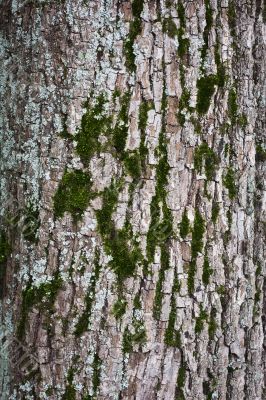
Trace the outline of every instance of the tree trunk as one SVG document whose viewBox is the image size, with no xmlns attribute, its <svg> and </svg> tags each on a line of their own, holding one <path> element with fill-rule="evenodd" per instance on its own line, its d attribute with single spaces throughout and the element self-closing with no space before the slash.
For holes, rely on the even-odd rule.
<svg viewBox="0 0 266 400">
<path fill-rule="evenodd" d="M 1 92 L 2 96 L 0 278 L 1 308 L 1 399 L 131 399 L 142 400 L 263 399 L 265 395 L 265 332 L 263 308 L 265 304 L 265 114 L 265 6 L 261 0 L 167 0 L 19 1 L 1 0 Z"/>
</svg>

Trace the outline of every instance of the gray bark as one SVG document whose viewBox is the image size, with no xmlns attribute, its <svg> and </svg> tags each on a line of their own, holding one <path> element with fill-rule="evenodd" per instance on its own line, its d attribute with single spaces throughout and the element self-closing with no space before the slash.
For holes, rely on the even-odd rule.
<svg viewBox="0 0 266 400">
<path fill-rule="evenodd" d="M 132 1 L 115 0 L 17 1 L 1 0 L 0 5 L 1 45 L 1 231 L 0 245 L 1 339 L 1 399 L 179 399 L 259 400 L 265 397 L 265 112 L 265 6 L 261 0 Z M 105 100 L 101 108 L 101 94 Z"/>
</svg>

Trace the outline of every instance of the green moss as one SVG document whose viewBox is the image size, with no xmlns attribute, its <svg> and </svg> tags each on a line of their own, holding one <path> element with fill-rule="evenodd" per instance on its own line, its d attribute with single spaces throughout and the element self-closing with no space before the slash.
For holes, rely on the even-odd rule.
<svg viewBox="0 0 266 400">
<path fill-rule="evenodd" d="M 205 14 L 206 24 L 204 29 L 203 36 L 204 44 L 201 50 L 201 54 L 202 60 L 204 60 L 206 56 L 209 43 L 209 36 L 211 29 L 213 21 L 213 14 L 209 0 L 204 0 L 205 6 Z"/>
<path fill-rule="evenodd" d="M 185 15 L 185 9 L 182 2 L 178 1 L 177 9 L 178 17 L 180 22 L 180 26 L 177 33 L 178 35 L 178 56 L 182 59 L 188 52 L 190 43 L 188 38 L 184 38 L 185 30 L 186 26 Z"/>
<path fill-rule="evenodd" d="M 223 183 L 224 185 L 228 190 L 229 197 L 232 201 L 234 199 L 237 193 L 237 188 L 235 182 L 235 174 L 233 169 L 231 168 L 233 167 L 229 167 L 227 170 L 227 172 L 223 179 Z"/>
<path fill-rule="evenodd" d="M 99 262 L 99 253 L 98 249 L 96 249 L 95 254 L 95 259 L 94 263 L 95 267 L 93 275 L 91 277 L 89 286 L 87 294 L 85 300 L 85 309 L 78 321 L 75 328 L 75 335 L 79 337 L 80 336 L 86 331 L 87 331 L 90 320 L 91 315 L 92 307 L 95 297 L 96 284 L 99 278 L 101 266 Z"/>
<path fill-rule="evenodd" d="M 184 112 L 184 110 L 191 111 L 192 111 L 191 107 L 189 105 L 190 96 L 190 92 L 185 88 L 183 88 L 181 96 L 179 102 L 178 115 L 177 113 L 178 120 L 181 126 L 184 126 L 186 120 Z"/>
<path fill-rule="evenodd" d="M 162 29 L 164 33 L 167 33 L 169 37 L 174 38 L 177 36 L 178 32 L 177 28 L 171 16 L 167 18 L 166 17 L 163 21 Z"/>
<path fill-rule="evenodd" d="M 235 5 L 235 1 L 233 0 L 229 0 L 228 5 L 228 22 L 231 33 L 231 34 L 234 38 L 236 34 L 235 27 L 236 29 L 236 16 Z"/>
<path fill-rule="evenodd" d="M 197 100 L 196 109 L 199 114 L 203 114 L 207 113 L 208 110 L 210 105 L 211 99 L 214 93 L 215 89 L 215 84 L 217 83 L 217 79 L 215 75 L 210 75 L 202 77 L 197 81 L 197 90 L 198 88 L 197 96 Z"/>
<path fill-rule="evenodd" d="M 128 327 L 126 327 L 123 336 L 122 345 L 123 353 L 131 353 L 133 349 L 132 336 L 131 332 L 130 332 Z"/>
<path fill-rule="evenodd" d="M 123 353 L 131 353 L 133 350 L 133 346 L 137 344 L 141 346 L 142 345 L 146 342 L 146 333 L 145 328 L 142 321 L 138 320 L 134 317 L 133 320 L 133 332 L 130 331 L 128 327 L 126 327 L 125 332 L 124 330 L 122 345 Z"/>
<path fill-rule="evenodd" d="M 25 213 L 23 221 L 23 228 L 22 233 L 25 239 L 33 243 L 36 243 L 37 239 L 37 232 L 39 228 L 40 224 L 39 215 L 39 210 L 32 205 L 33 204 L 28 204 L 24 211 Z"/>
<path fill-rule="evenodd" d="M 212 210 L 211 219 L 214 224 L 216 224 L 219 214 L 220 208 L 219 203 L 218 203 L 214 201 L 212 205 Z"/>
<path fill-rule="evenodd" d="M 101 94 L 96 100 L 95 106 L 91 106 L 88 101 L 84 104 L 86 111 L 82 117 L 81 121 L 81 125 L 77 133 L 73 139 L 77 142 L 76 149 L 77 153 L 85 164 L 88 164 L 93 155 L 101 150 L 101 145 L 98 139 L 100 135 L 108 134 L 111 130 L 111 117 L 104 115 L 105 104 L 106 102 L 104 95 Z"/>
<path fill-rule="evenodd" d="M 192 255 L 191 261 L 189 265 L 188 276 L 188 282 L 187 280 L 188 290 L 191 295 L 192 294 L 194 290 L 194 279 L 196 271 L 196 260 L 198 253 L 202 251 L 203 245 L 203 238 L 205 230 L 205 223 L 198 209 L 196 209 L 193 228 L 192 232 L 191 251 L 191 257 Z"/>
<path fill-rule="evenodd" d="M 11 253 L 11 246 L 4 231 L 0 231 L 0 300 L 3 296 L 3 292 L 5 279 L 6 273 L 6 262 L 8 258 Z"/>
<path fill-rule="evenodd" d="M 179 369 L 177 381 L 177 384 L 178 388 L 183 388 L 185 384 L 186 374 L 186 369 L 184 365 L 181 365 Z"/>
<path fill-rule="evenodd" d="M 263 145 L 259 144 L 256 147 L 256 161 L 259 162 L 265 162 L 266 160 L 266 150 L 261 146 Z"/>
<path fill-rule="evenodd" d="M 5 263 L 11 252 L 11 246 L 4 231 L 2 230 L 0 233 L 0 264 Z"/>
<path fill-rule="evenodd" d="M 238 115 L 238 119 L 237 121 L 240 126 L 240 127 L 245 128 L 248 124 L 248 120 L 246 114 L 242 113 L 239 117 Z"/>
<path fill-rule="evenodd" d="M 194 158 L 194 165 L 196 170 L 200 173 L 202 172 L 203 162 L 204 164 L 206 177 L 208 181 L 214 179 L 215 171 L 217 166 L 218 160 L 218 158 L 213 149 L 209 148 L 206 142 L 204 142 L 199 146 L 195 149 Z"/>
<path fill-rule="evenodd" d="M 68 372 L 67 379 L 67 384 L 65 392 L 62 397 L 62 400 L 75 400 L 76 398 L 76 391 L 73 383 L 74 375 L 74 369 L 72 368 L 70 368 Z"/>
<path fill-rule="evenodd" d="M 121 107 L 118 115 L 117 122 L 112 132 L 113 138 L 113 143 L 115 148 L 118 155 L 118 156 L 123 157 L 125 147 L 128 134 L 128 113 L 130 100 L 131 96 L 130 92 L 126 92 L 123 96 L 121 100 Z"/>
<path fill-rule="evenodd" d="M 96 354 L 95 352 L 92 366 L 93 372 L 92 379 L 93 397 L 94 398 L 96 398 L 98 389 L 100 385 L 101 371 L 101 369 L 102 361 L 97 353 Z"/>
<path fill-rule="evenodd" d="M 147 125 L 148 117 L 148 112 L 153 109 L 154 109 L 154 103 L 151 101 L 149 101 L 143 100 L 140 105 L 139 110 L 139 119 L 138 126 L 140 130 L 145 130 Z"/>
<path fill-rule="evenodd" d="M 209 285 L 210 277 L 213 273 L 213 270 L 210 265 L 209 262 L 207 255 L 205 254 L 203 266 L 203 269 L 202 280 L 205 286 Z"/>
<path fill-rule="evenodd" d="M 179 227 L 180 231 L 180 235 L 182 239 L 185 239 L 188 234 L 190 230 L 190 226 L 188 217 L 186 208 L 182 215 L 182 219 L 180 224 Z"/>
<path fill-rule="evenodd" d="M 191 249 L 192 259 L 196 258 L 198 253 L 202 251 L 203 245 L 203 238 L 205 230 L 205 222 L 198 209 L 196 209 L 195 214 L 194 224 L 193 228 L 192 235 Z"/>
<path fill-rule="evenodd" d="M 79 170 L 75 170 L 73 171 L 66 171 L 63 176 L 60 182 L 57 190 L 54 196 L 54 213 L 56 218 L 62 217 L 65 212 L 70 212 L 72 216 L 75 221 L 80 220 L 84 212 L 88 206 L 91 198 L 91 194 L 90 190 L 92 185 L 90 175 L 86 173 Z"/>
<path fill-rule="evenodd" d="M 42 283 L 40 286 L 36 287 L 29 283 L 26 289 L 22 293 L 22 305 L 20 322 L 19 322 L 17 330 L 17 335 L 19 339 L 22 339 L 24 335 L 29 313 L 34 306 L 44 310 L 53 311 L 53 306 L 58 292 L 62 287 L 63 282 L 59 272 L 57 271 L 54 275 L 52 280 L 46 283 Z"/>
<path fill-rule="evenodd" d="M 202 332 L 204 325 L 204 323 L 207 319 L 207 315 L 206 311 L 201 308 L 203 307 L 201 307 L 199 316 L 196 318 L 195 331 L 196 334 L 200 334 Z"/>
<path fill-rule="evenodd" d="M 181 346 L 181 336 L 180 331 L 176 330 L 175 327 L 176 318 L 177 312 L 175 296 L 176 291 L 178 291 L 180 287 L 180 285 L 177 279 L 177 277 L 175 277 L 175 278 L 172 291 L 171 300 L 170 306 L 171 306 L 169 317 L 168 325 L 165 332 L 165 336 L 164 341 L 166 345 L 180 348 Z"/>
<path fill-rule="evenodd" d="M 116 319 L 121 319 L 124 314 L 125 314 L 126 310 L 127 303 L 125 299 L 121 298 L 119 298 L 115 303 L 112 310 L 112 314 L 114 315 Z"/>
<path fill-rule="evenodd" d="M 209 340 L 213 340 L 215 335 L 216 329 L 217 331 L 216 314 L 216 309 L 214 308 L 212 308 L 210 317 L 208 330 L 209 336 Z"/>
<path fill-rule="evenodd" d="M 126 153 L 123 159 L 123 161 L 125 165 L 126 170 L 129 174 L 134 180 L 138 180 L 140 178 L 141 174 L 141 161 L 139 152 L 136 149 L 135 151 L 129 152 Z"/>
<path fill-rule="evenodd" d="M 162 287 L 163 289 L 163 284 L 165 277 L 165 272 L 162 266 L 159 272 L 159 276 L 158 280 L 156 284 L 155 297 L 153 307 L 153 315 L 154 319 L 158 320 L 160 319 L 162 303 L 163 296 Z"/>
<path fill-rule="evenodd" d="M 140 295 L 138 292 L 134 298 L 133 304 L 134 308 L 134 309 L 141 310 L 141 306 Z"/>
<path fill-rule="evenodd" d="M 228 99 L 228 114 L 231 121 L 232 125 L 235 125 L 237 120 L 237 114 L 238 110 L 237 101 L 237 95 L 236 90 L 234 87 L 230 89 Z"/>
<path fill-rule="evenodd" d="M 133 0 L 132 4 L 132 8 L 133 20 L 130 24 L 129 34 L 126 42 L 125 43 L 124 48 L 126 60 L 126 67 L 130 70 L 128 71 L 134 72 L 136 68 L 135 61 L 135 56 L 133 47 L 135 39 L 141 32 L 141 13 L 143 9 L 143 5 L 144 1 L 142 0 Z"/>
<path fill-rule="evenodd" d="M 226 72 L 225 67 L 221 60 L 220 52 L 219 51 L 219 47 L 218 42 L 215 46 L 215 51 L 214 53 L 215 57 L 215 61 L 217 69 L 217 83 L 218 87 L 224 87 L 226 79 Z"/>
</svg>

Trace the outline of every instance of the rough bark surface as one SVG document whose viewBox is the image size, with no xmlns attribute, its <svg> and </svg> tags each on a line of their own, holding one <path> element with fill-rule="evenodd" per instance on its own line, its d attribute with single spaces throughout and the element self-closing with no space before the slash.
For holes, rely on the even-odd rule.
<svg viewBox="0 0 266 400">
<path fill-rule="evenodd" d="M 236 399 L 257 400 L 265 398 L 265 314 L 265 186 L 265 6 L 262 0 L 206 0 L 186 1 L 169 0 L 16 1 L 2 0 L 0 4 L 1 43 L 1 177 L 0 287 L 1 297 L 1 399 L 134 399 L 139 400 L 168 399 Z M 31 373 L 20 366 L 24 355 L 38 363 Z"/>
</svg>

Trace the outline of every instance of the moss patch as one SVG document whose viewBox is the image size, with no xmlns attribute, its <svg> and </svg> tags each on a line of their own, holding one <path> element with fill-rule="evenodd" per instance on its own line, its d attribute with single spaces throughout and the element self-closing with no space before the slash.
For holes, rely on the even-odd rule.
<svg viewBox="0 0 266 400">
<path fill-rule="evenodd" d="M 182 215 L 182 219 L 180 224 L 179 227 L 180 231 L 180 235 L 182 239 L 185 239 L 188 234 L 190 230 L 190 225 L 187 213 L 187 210 L 185 210 Z"/>
<path fill-rule="evenodd" d="M 223 179 L 223 183 L 224 185 L 228 190 L 229 197 L 232 201 L 234 199 L 237 193 L 237 188 L 235 182 L 235 174 L 233 169 L 231 168 L 233 167 L 229 167 L 227 170 L 226 174 Z"/>
<path fill-rule="evenodd" d="M 36 287 L 29 283 L 26 289 L 22 293 L 22 305 L 21 316 L 17 331 L 17 335 L 19 339 L 22 339 L 24 335 L 29 313 L 34 306 L 50 312 L 53 311 L 53 306 L 58 292 L 62 287 L 63 281 L 58 271 L 54 275 L 52 280 L 46 283 L 42 283 L 40 286 Z"/>
<path fill-rule="evenodd" d="M 207 254 L 205 254 L 203 266 L 203 269 L 202 280 L 205 286 L 207 286 L 208 285 L 210 281 L 210 277 L 213 273 L 213 269 L 211 268 Z"/>
<path fill-rule="evenodd" d="M 22 233 L 25 239 L 33 243 L 37 243 L 37 233 L 40 225 L 39 214 L 39 210 L 32 205 L 33 204 L 28 204 L 24 211 L 25 215 L 24 214 L 23 224 L 23 228 Z"/>
<path fill-rule="evenodd" d="M 91 198 L 91 194 L 90 190 L 92 185 L 91 180 L 89 173 L 78 170 L 72 171 L 66 171 L 63 176 L 59 184 L 57 191 L 54 196 L 54 211 L 55 217 L 59 218 L 63 216 L 65 212 L 69 212 L 72 216 L 75 221 L 80 220 L 84 212 L 87 208 L 89 204 Z"/>
<path fill-rule="evenodd" d="M 170 17 L 164 19 L 162 27 L 164 33 L 167 33 L 169 37 L 174 38 L 177 36 L 178 32 L 177 28 L 172 18 Z"/>
<path fill-rule="evenodd" d="M 189 265 L 188 278 L 188 283 L 187 281 L 188 289 L 189 293 L 192 294 L 194 290 L 194 279 L 196 271 L 196 260 L 198 253 L 202 251 L 203 245 L 203 238 L 205 230 L 205 222 L 198 209 L 196 209 L 193 228 L 192 233 L 191 252 L 192 258 L 191 256 L 191 261 Z"/>
<path fill-rule="evenodd" d="M 211 99 L 215 91 L 215 84 L 217 83 L 217 79 L 215 75 L 209 75 L 207 76 L 201 77 L 197 82 L 197 90 L 198 88 L 197 96 L 197 100 L 196 109 L 199 114 L 203 114 L 207 113 L 208 110 L 210 105 Z"/>
<path fill-rule="evenodd" d="M 75 335 L 79 337 L 80 336 L 86 331 L 87 331 L 88 327 L 90 321 L 92 308 L 95 297 L 96 284 L 99 278 L 101 266 L 99 262 L 99 252 L 100 251 L 96 250 L 95 255 L 95 259 L 94 263 L 95 267 L 93 275 L 91 277 L 89 286 L 88 291 L 85 298 L 85 309 L 78 321 L 75 328 Z"/>
<path fill-rule="evenodd" d="M 141 15 L 143 8 L 144 1 L 142 0 L 133 0 L 132 5 L 132 9 L 133 19 L 130 24 L 129 34 L 127 39 L 124 45 L 124 49 L 126 60 L 126 67 L 130 70 L 128 71 L 134 72 L 136 69 L 135 60 L 134 47 L 133 49 L 134 42 L 136 38 L 141 32 Z"/>
<path fill-rule="evenodd" d="M 202 168 L 204 163 L 205 172 L 207 180 L 211 180 L 214 179 L 215 171 L 217 166 L 218 160 L 218 158 L 213 149 L 209 148 L 206 142 L 204 142 L 199 146 L 195 149 L 194 158 L 194 165 L 196 170 L 200 173 L 202 172 Z"/>
<path fill-rule="evenodd" d="M 104 115 L 106 99 L 102 93 L 96 100 L 95 105 L 90 105 L 88 100 L 84 105 L 86 111 L 82 117 L 81 124 L 77 134 L 75 135 L 74 139 L 77 143 L 76 148 L 77 153 L 80 157 L 84 164 L 87 165 L 92 157 L 95 153 L 101 151 L 101 145 L 99 141 L 99 136 L 110 133 L 111 127 L 111 117 Z"/>
</svg>

